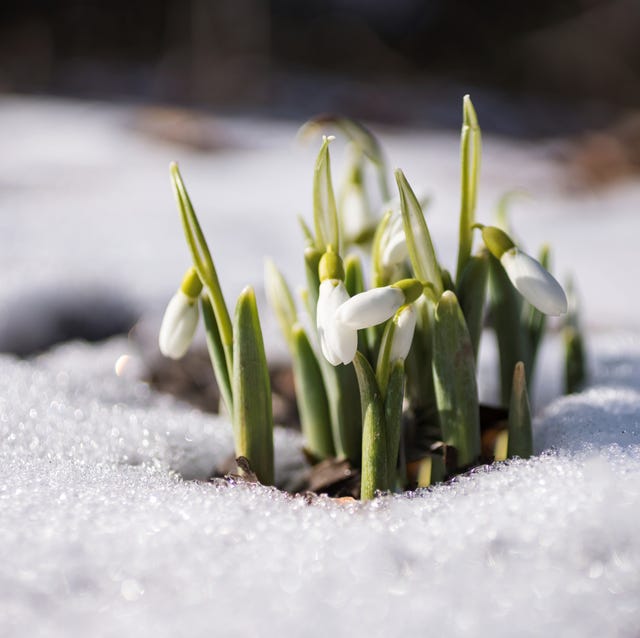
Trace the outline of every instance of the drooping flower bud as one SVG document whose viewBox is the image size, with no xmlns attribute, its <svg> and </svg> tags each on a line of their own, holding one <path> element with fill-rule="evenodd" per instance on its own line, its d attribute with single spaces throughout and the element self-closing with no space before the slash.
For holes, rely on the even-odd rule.
<svg viewBox="0 0 640 638">
<path fill-rule="evenodd" d="M 567 312 L 567 298 L 561 286 L 553 276 L 535 259 L 519 249 L 505 232 L 495 227 L 477 225 L 481 230 L 484 243 L 492 254 L 499 260 L 511 282 L 518 292 L 532 305 L 544 314 L 556 316 Z"/>
<path fill-rule="evenodd" d="M 171 299 L 164 313 L 159 334 L 159 347 L 162 354 L 167 357 L 174 359 L 180 359 L 185 355 L 193 339 L 196 330 L 199 317 L 198 298 L 202 288 L 202 284 L 194 268 L 190 268 L 185 275 L 180 288 Z"/>
<path fill-rule="evenodd" d="M 389 360 L 392 363 L 399 359 L 405 360 L 408 355 L 412 343 L 417 320 L 417 314 L 413 304 L 402 307 L 397 313 L 393 320 L 396 324 L 390 351 Z"/>
<path fill-rule="evenodd" d="M 329 363 L 336 366 L 341 363 L 348 364 L 353 360 L 357 347 L 357 331 L 340 324 L 335 318 L 336 310 L 350 298 L 343 281 L 336 279 L 326 279 L 320 283 L 316 317 L 316 322 L 322 353 Z"/>
</svg>

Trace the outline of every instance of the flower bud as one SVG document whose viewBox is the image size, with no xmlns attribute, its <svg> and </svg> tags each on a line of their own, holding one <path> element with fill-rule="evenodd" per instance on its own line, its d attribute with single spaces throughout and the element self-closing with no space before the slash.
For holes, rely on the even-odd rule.
<svg viewBox="0 0 640 638">
<path fill-rule="evenodd" d="M 389 357 L 389 361 L 393 362 L 399 359 L 405 360 L 408 355 L 412 342 L 417 320 L 417 314 L 413 305 L 407 305 L 399 310 L 394 318 L 395 328 Z"/>
<path fill-rule="evenodd" d="M 527 254 L 515 247 L 502 254 L 500 261 L 511 282 L 521 295 L 532 305 L 544 314 L 556 316 L 567 312 L 567 299 L 563 289 L 554 277 L 536 260 Z"/>
<path fill-rule="evenodd" d="M 376 325 L 390 319 L 405 302 L 405 294 L 401 289 L 393 286 L 384 286 L 386 287 L 375 288 L 356 295 L 343 303 L 336 311 L 335 316 L 338 322 L 352 329 L 356 330 Z"/>
</svg>

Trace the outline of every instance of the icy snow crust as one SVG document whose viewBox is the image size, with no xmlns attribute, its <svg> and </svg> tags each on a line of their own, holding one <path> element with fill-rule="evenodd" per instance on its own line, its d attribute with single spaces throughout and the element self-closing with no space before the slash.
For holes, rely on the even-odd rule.
<svg viewBox="0 0 640 638">
<path fill-rule="evenodd" d="M 28 362 L 0 356 L 0 637 L 12 637 L 343 636 L 455 636 L 637 637 L 640 624 L 640 338 L 608 332 L 592 341 L 593 385 L 584 393 L 552 401 L 559 388 L 559 344 L 550 339 L 541 353 L 535 395 L 537 406 L 548 405 L 535 424 L 537 458 L 484 468 L 447 485 L 364 504 L 288 496 L 272 488 L 205 480 L 233 452 L 230 424 L 152 391 L 140 381 L 143 360 L 123 337 L 93 347 L 72 342 Z M 25 346 L 51 328 L 51 300 L 91 312 L 121 302 L 146 317 L 139 334 L 155 335 L 160 313 L 189 263 L 168 183 L 168 161 L 178 160 L 207 235 L 230 303 L 247 282 L 260 289 L 263 255 L 274 255 L 294 286 L 300 283 L 301 243 L 294 214 L 309 215 L 312 165 L 317 147 L 292 147 L 295 124 L 221 119 L 214 121 L 237 146 L 230 151 L 205 154 L 142 135 L 133 108 L 4 97 L 0 101 L 0 134 L 3 140 L 0 223 L 0 345 L 22 340 Z M 577 272 L 590 332 L 624 328 L 636 323 L 639 309 L 626 288 L 637 271 L 638 181 L 592 196 L 566 197 L 546 149 L 485 138 L 479 220 L 487 222 L 503 189 L 523 187 L 538 199 L 516 205 L 513 222 L 532 253 L 545 239 L 553 242 L 558 275 Z M 401 166 L 414 186 L 435 196 L 428 211 L 430 230 L 447 266 L 453 264 L 458 200 L 458 135 L 449 133 L 385 131 L 382 137 L 392 167 Z M 298 435 L 276 429 L 277 481 L 299 472 L 302 460 Z M 486 340 L 481 359 L 484 397 L 494 396 L 495 348 Z M 271 316 L 260 304 L 270 354 L 280 347 Z M 86 301 L 98 294 L 110 302 L 98 309 Z"/>
<path fill-rule="evenodd" d="M 618 370 L 616 387 L 597 386 L 584 393 L 555 401 L 536 425 L 540 449 L 553 442 L 557 449 L 528 461 L 513 461 L 460 478 L 455 483 L 364 504 L 344 504 L 321 498 L 290 497 L 270 487 L 200 481 L 233 450 L 229 424 L 155 393 L 131 376 L 116 377 L 112 365 L 125 351 L 136 357 L 125 339 L 116 339 L 101 346 L 70 344 L 30 362 L 0 358 L 0 595 L 0 636 L 347 636 L 433 635 L 558 636 L 636 636 L 640 620 L 640 546 L 637 535 L 640 506 L 640 403 L 637 391 L 639 341 L 629 337 L 599 341 L 595 379 L 612 366 Z M 280 471 L 292 471 L 301 461 L 298 437 L 278 429 L 277 452 Z"/>
</svg>

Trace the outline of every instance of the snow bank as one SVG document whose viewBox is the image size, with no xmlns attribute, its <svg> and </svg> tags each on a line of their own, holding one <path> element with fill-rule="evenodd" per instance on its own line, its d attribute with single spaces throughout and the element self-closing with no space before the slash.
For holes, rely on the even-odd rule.
<svg viewBox="0 0 640 638">
<path fill-rule="evenodd" d="M 445 486 L 364 504 L 343 504 L 320 498 L 291 497 L 270 488 L 198 481 L 232 451 L 229 424 L 152 392 L 136 379 L 138 359 L 125 339 L 117 339 L 101 346 L 69 344 L 30 363 L 4 357 L 0 364 L 0 596 L 0 634 L 4 636 L 203 636 L 218 635 L 373 636 L 437 634 L 451 636 L 635 636 L 640 622 L 640 544 L 636 538 L 640 496 L 640 408 L 633 406 L 638 364 L 619 374 L 618 389 L 603 386 L 555 402 L 537 424 L 539 448 L 552 441 L 558 449 L 528 461 L 514 461 L 473 473 Z M 277 448 L 280 470 L 290 471 L 300 459 L 298 437 L 278 431 Z M 596 370 L 609 365 L 616 342 L 620 357 L 629 358 L 639 342 L 625 338 L 602 342 L 603 358 L 596 352 Z M 124 353 L 131 357 L 116 376 L 113 365 Z M 629 434 L 619 436 L 623 423 Z"/>
</svg>

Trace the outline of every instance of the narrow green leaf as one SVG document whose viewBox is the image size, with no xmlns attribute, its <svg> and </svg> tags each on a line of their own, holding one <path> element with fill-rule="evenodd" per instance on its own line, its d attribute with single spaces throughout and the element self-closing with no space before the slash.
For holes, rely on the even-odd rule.
<svg viewBox="0 0 640 638">
<path fill-rule="evenodd" d="M 337 210 L 331 176 L 329 148 L 329 143 L 333 138 L 325 137 L 316 161 L 313 184 L 313 198 L 314 220 L 316 239 L 316 248 L 321 251 L 325 251 L 330 246 L 336 254 L 340 252 Z"/>
<path fill-rule="evenodd" d="M 386 389 L 385 404 L 385 417 L 387 441 L 387 457 L 388 479 L 387 484 L 389 489 L 393 489 L 397 481 L 397 466 L 400 447 L 405 379 L 404 364 L 403 360 L 396 360 L 393 365 Z"/>
<path fill-rule="evenodd" d="M 395 173 L 400 195 L 402 216 L 410 258 L 416 277 L 426 283 L 431 283 L 439 297 L 443 290 L 443 286 L 440 269 L 422 209 L 414 193 L 401 170 L 397 169 Z"/>
<path fill-rule="evenodd" d="M 234 317 L 234 362 L 232 383 L 233 393 L 233 421 L 236 456 L 245 456 L 249 461 L 252 469 L 262 484 L 273 485 L 274 477 L 273 421 L 270 382 L 254 291 L 250 286 L 243 290 L 238 299 Z"/>
<path fill-rule="evenodd" d="M 433 364 L 435 391 L 444 443 L 456 447 L 459 467 L 465 467 L 476 463 L 480 455 L 480 435 L 478 399 L 473 351 L 467 327 L 455 294 L 447 290 L 442 296 L 435 310 Z"/>
<path fill-rule="evenodd" d="M 233 361 L 233 334 L 230 316 L 222 292 L 215 267 L 208 246 L 176 163 L 170 165 L 171 180 L 179 209 L 187 243 L 190 249 L 195 267 L 201 280 L 209 289 L 219 331 L 224 348 L 227 367 L 231 369 Z"/>
<path fill-rule="evenodd" d="M 227 411 L 229 415 L 233 415 L 233 400 L 230 376 L 226 361 L 224 350 L 215 316 L 209 295 L 209 293 L 200 295 L 200 301 L 205 330 L 207 346 L 215 378 Z"/>
<path fill-rule="evenodd" d="M 489 258 L 490 304 L 491 309 L 490 313 L 492 326 L 496 334 L 499 352 L 502 406 L 507 406 L 510 402 L 512 375 L 517 361 L 523 361 L 526 367 L 530 359 L 529 345 L 527 335 L 521 326 L 520 319 L 522 311 L 522 298 L 511 283 L 499 260 L 490 254 Z"/>
<path fill-rule="evenodd" d="M 308 297 L 306 305 L 310 312 L 310 317 L 314 326 L 316 325 L 316 310 L 319 292 L 320 279 L 319 276 L 319 264 L 324 251 L 320 251 L 315 248 L 307 247 L 304 252 L 305 268 L 305 272 L 307 283 L 307 291 Z"/>
<path fill-rule="evenodd" d="M 265 288 L 268 301 L 274 312 L 286 341 L 291 347 L 293 325 L 298 321 L 297 312 L 294 301 L 289 288 L 284 278 L 277 268 L 272 260 L 268 259 L 265 262 Z"/>
<path fill-rule="evenodd" d="M 461 133 L 461 200 L 459 234 L 459 248 L 456 279 L 459 282 L 467 262 L 471 255 L 473 236 L 472 226 L 475 222 L 475 212 L 477 197 L 477 185 L 479 174 L 481 150 L 481 135 L 475 110 L 468 95 L 464 95 L 463 104 L 463 123 Z"/>
<path fill-rule="evenodd" d="M 309 340 L 302 326 L 295 324 L 292 331 L 292 356 L 296 395 L 297 402 L 306 449 L 319 460 L 335 456 L 328 402 L 321 369 Z"/>
<path fill-rule="evenodd" d="M 469 259 L 460 279 L 457 290 L 461 309 L 468 327 L 473 349 L 474 357 L 476 361 L 483 327 L 485 303 L 489 266 L 489 253 L 483 250 L 480 254 L 473 256 Z"/>
<path fill-rule="evenodd" d="M 508 423 L 508 457 L 529 458 L 533 452 L 533 446 L 530 408 L 525 373 L 525 368 L 523 362 L 518 362 L 514 368 L 511 398 L 509 406 Z"/>
<path fill-rule="evenodd" d="M 562 332 L 565 349 L 565 392 L 569 394 L 579 391 L 587 379 L 587 362 L 579 315 L 579 306 L 578 297 L 575 292 L 573 282 L 567 282 L 568 305 L 569 309 L 564 321 Z"/>
<path fill-rule="evenodd" d="M 363 421 L 362 452 L 361 500 L 369 500 L 375 497 L 376 491 L 384 491 L 388 489 L 388 444 L 386 432 L 384 403 L 371 366 L 362 354 L 357 352 L 354 361 L 360 392 Z"/>
</svg>

